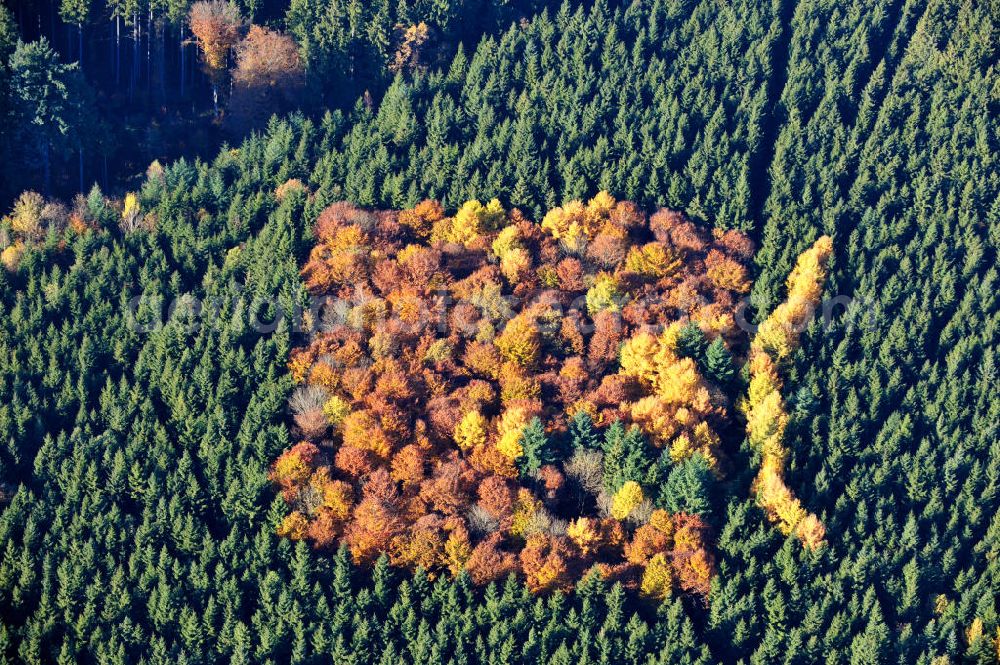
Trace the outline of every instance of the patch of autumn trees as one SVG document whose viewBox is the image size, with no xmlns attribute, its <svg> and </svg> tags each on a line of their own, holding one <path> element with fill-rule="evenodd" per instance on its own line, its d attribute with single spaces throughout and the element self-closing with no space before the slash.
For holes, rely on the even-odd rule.
<svg viewBox="0 0 1000 665">
<path fill-rule="evenodd" d="M 236 61 L 232 77 L 231 116 L 230 124 L 237 129 L 246 130 L 267 120 L 270 114 L 294 108 L 297 94 L 304 84 L 304 70 L 295 41 L 281 32 L 255 25 L 246 26 L 237 6 L 225 0 L 201 0 L 192 4 L 188 16 L 189 26 L 201 53 L 204 69 L 212 83 L 213 105 L 218 113 L 219 90 L 229 70 L 230 60 Z"/>
<path fill-rule="evenodd" d="M 0 266 L 10 272 L 16 272 L 25 254 L 29 249 L 43 247 L 50 241 L 60 252 L 65 250 L 70 239 L 103 228 L 110 228 L 116 220 L 120 229 L 124 234 L 140 228 L 149 229 L 156 226 L 156 216 L 152 213 L 143 213 L 134 193 L 127 194 L 123 200 L 113 200 L 105 197 L 96 185 L 87 196 L 77 195 L 68 206 L 56 199 L 47 198 L 34 191 L 25 191 L 19 195 L 8 214 L 0 218 Z M 150 168 L 151 172 L 160 166 L 155 162 Z"/>
<path fill-rule="evenodd" d="M 292 509 L 279 533 L 325 548 L 344 542 L 357 562 L 369 562 L 384 553 L 394 565 L 456 575 L 464 569 L 478 584 L 517 573 L 535 592 L 569 587 L 592 567 L 660 599 L 676 590 L 706 596 L 713 573 L 707 495 L 721 461 L 718 432 L 731 408 L 723 386 L 712 382 L 732 379 L 732 350 L 741 343 L 734 317 L 738 301 L 750 288 L 745 263 L 754 249 L 737 231 L 707 233 L 675 212 L 662 210 L 647 218 L 636 206 L 601 193 L 586 203 L 575 201 L 549 212 L 540 226 L 496 202 L 468 201 L 451 217 L 433 200 L 401 212 L 362 210 L 346 203 L 334 203 L 320 215 L 314 227 L 317 242 L 301 275 L 322 306 L 314 308 L 311 340 L 291 353 L 290 368 L 298 387 L 289 403 L 301 442 L 276 460 L 271 474 Z"/>
<path fill-rule="evenodd" d="M 789 417 L 781 391 L 783 385 L 779 370 L 798 345 L 799 335 L 811 319 L 820 301 L 829 258 L 832 251 L 832 240 L 827 236 L 822 236 L 800 256 L 787 281 L 788 297 L 761 324 L 751 343 L 749 357 L 750 384 L 748 394 L 742 406 L 747 418 L 747 434 L 751 445 L 761 456 L 761 466 L 753 486 L 759 504 L 785 535 L 794 534 L 809 550 L 821 546 L 825 537 L 824 526 L 815 515 L 807 512 L 784 482 L 785 462 L 788 456 L 784 436 Z"/>
</svg>

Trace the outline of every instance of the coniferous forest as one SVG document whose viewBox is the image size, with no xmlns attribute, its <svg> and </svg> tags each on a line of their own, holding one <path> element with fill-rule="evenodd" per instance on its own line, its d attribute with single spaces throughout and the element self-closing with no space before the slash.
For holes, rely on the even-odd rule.
<svg viewBox="0 0 1000 665">
<path fill-rule="evenodd" d="M 1000 274 L 1000 4 L 994 0 L 561 0 L 3 0 L 0 16 L 0 662 L 49 664 L 400 663 L 990 664 L 1000 662 Z"/>
</svg>

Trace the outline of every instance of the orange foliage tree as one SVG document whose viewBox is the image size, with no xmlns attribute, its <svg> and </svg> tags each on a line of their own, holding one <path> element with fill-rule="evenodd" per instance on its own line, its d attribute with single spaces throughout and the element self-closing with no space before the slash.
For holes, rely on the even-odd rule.
<svg viewBox="0 0 1000 665">
<path fill-rule="evenodd" d="M 227 68 L 229 53 L 239 40 L 243 22 L 236 4 L 222 0 L 200 0 L 191 5 L 188 16 L 190 28 L 201 51 L 205 68 L 213 85 L 213 101 L 218 111 L 218 90 L 221 79 Z"/>
</svg>

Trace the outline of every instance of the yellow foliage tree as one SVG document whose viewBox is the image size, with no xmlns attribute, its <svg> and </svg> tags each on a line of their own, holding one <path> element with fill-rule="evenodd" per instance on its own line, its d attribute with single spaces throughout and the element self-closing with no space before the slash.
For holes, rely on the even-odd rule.
<svg viewBox="0 0 1000 665">
<path fill-rule="evenodd" d="M 141 212 L 137 194 L 130 192 L 126 194 L 124 201 L 122 215 L 123 222 L 131 225 Z"/>
<path fill-rule="evenodd" d="M 528 489 L 520 488 L 514 503 L 510 532 L 512 535 L 524 537 L 530 535 L 528 532 L 530 527 L 534 522 L 537 514 L 542 508 L 542 502 L 534 497 Z"/>
<path fill-rule="evenodd" d="M 660 552 L 652 556 L 643 572 L 640 587 L 641 594 L 649 598 L 663 600 L 670 597 L 673 577 L 672 567 L 665 553 Z"/>
<path fill-rule="evenodd" d="M 323 406 L 323 413 L 327 420 L 333 427 L 335 431 L 339 430 L 345 418 L 349 415 L 351 408 L 349 403 L 341 397 L 334 395 L 327 400 Z"/>
<path fill-rule="evenodd" d="M 522 248 L 513 248 L 501 258 L 500 268 L 503 275 L 511 284 L 517 284 L 523 277 L 529 273 L 532 267 L 532 261 L 530 253 L 526 250 Z"/>
<path fill-rule="evenodd" d="M 283 537 L 287 537 L 293 540 L 300 540 L 305 537 L 309 526 L 309 522 L 305 515 L 298 511 L 293 511 L 285 517 L 276 530 L 278 536 Z"/>
<path fill-rule="evenodd" d="M 541 336 L 537 326 L 530 316 L 519 315 L 508 322 L 503 331 L 495 340 L 496 345 L 503 357 L 507 360 L 523 367 L 530 367 L 537 362 L 541 349 Z"/>
<path fill-rule="evenodd" d="M 639 247 L 632 247 L 627 256 L 625 266 L 626 271 L 635 273 L 650 278 L 659 279 L 673 275 L 683 266 L 682 258 L 659 242 L 653 242 Z"/>
<path fill-rule="evenodd" d="M 464 451 L 468 451 L 479 446 L 485 445 L 487 438 L 487 420 L 477 411 L 469 411 L 463 417 L 455 429 L 454 435 L 454 439 L 459 448 Z"/>
<path fill-rule="evenodd" d="M 465 567 L 471 555 L 472 548 L 468 537 L 464 530 L 454 529 L 449 535 L 445 543 L 444 550 L 446 564 L 453 577 L 458 576 Z"/>
<path fill-rule="evenodd" d="M 796 265 L 787 281 L 788 297 L 761 324 L 751 344 L 751 354 L 762 352 L 766 353 L 779 363 L 791 354 L 797 348 L 799 332 L 819 302 L 822 292 L 822 286 L 826 276 L 827 263 L 832 252 L 832 240 L 827 236 L 822 236 L 798 258 Z"/>
<path fill-rule="evenodd" d="M 11 230 L 20 237 L 26 239 L 38 239 L 42 234 L 42 216 L 45 205 L 44 198 L 38 193 L 31 191 L 25 191 L 16 200 L 9 216 L 4 219 L 9 222 Z"/>
<path fill-rule="evenodd" d="M 664 509 L 654 509 L 651 514 L 648 524 L 669 537 L 672 537 L 674 533 L 674 523 L 671 514 Z"/>
<path fill-rule="evenodd" d="M 611 508 L 611 514 L 615 519 L 622 520 L 626 519 L 643 501 L 643 495 L 641 487 L 636 481 L 626 481 L 613 497 Z"/>
<path fill-rule="evenodd" d="M 0 263 L 6 269 L 11 272 L 16 270 L 19 264 L 20 260 L 26 249 L 25 244 L 19 240 L 4 248 L 0 255 Z"/>
<path fill-rule="evenodd" d="M 485 233 L 491 232 L 502 226 L 505 218 L 505 212 L 498 199 L 494 199 L 485 205 L 476 200 L 466 201 L 453 218 L 436 224 L 432 236 L 432 240 L 444 240 L 457 243 L 468 244 Z"/>
<path fill-rule="evenodd" d="M 502 229 L 492 243 L 492 250 L 497 257 L 502 260 L 511 252 L 522 247 L 518 230 L 515 225 L 509 225 Z"/>
<path fill-rule="evenodd" d="M 576 545 L 582 554 L 586 556 L 590 556 L 599 548 L 602 543 L 602 536 L 599 525 L 595 519 L 586 517 L 582 517 L 573 520 L 567 525 L 566 534 Z"/>
<path fill-rule="evenodd" d="M 603 310 L 620 311 L 624 299 L 624 295 L 615 277 L 607 273 L 601 272 L 595 279 L 594 283 L 586 293 L 586 300 L 588 311 L 592 316 Z"/>
<path fill-rule="evenodd" d="M 659 343 L 655 336 L 647 332 L 640 332 L 626 341 L 622 346 L 620 353 L 620 374 L 638 377 L 647 389 L 651 390 L 656 379 L 657 371 L 656 355 L 659 350 Z"/>
</svg>

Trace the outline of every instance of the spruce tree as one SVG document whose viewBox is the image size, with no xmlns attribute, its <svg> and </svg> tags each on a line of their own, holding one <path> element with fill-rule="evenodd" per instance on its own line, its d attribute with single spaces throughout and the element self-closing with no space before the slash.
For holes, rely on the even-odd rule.
<svg viewBox="0 0 1000 665">
<path fill-rule="evenodd" d="M 704 358 L 704 368 L 706 377 L 715 384 L 721 387 L 730 386 L 736 375 L 736 369 L 732 360 L 732 356 L 720 336 L 707 347 Z"/>
</svg>

